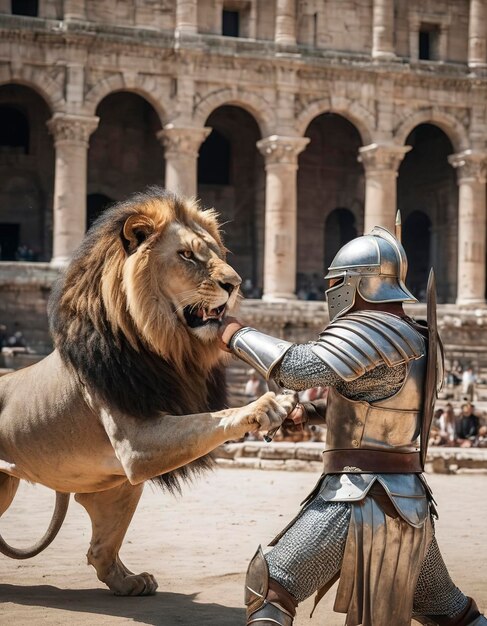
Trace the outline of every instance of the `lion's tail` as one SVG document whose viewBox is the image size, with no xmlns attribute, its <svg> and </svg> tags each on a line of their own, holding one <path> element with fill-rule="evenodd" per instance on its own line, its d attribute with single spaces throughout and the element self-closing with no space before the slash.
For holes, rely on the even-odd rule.
<svg viewBox="0 0 487 626">
<path fill-rule="evenodd" d="M 54 539 L 57 535 L 62 525 L 66 515 L 69 503 L 70 495 L 69 493 L 56 492 L 56 502 L 52 518 L 48 528 L 45 534 L 35 545 L 30 548 L 24 549 L 19 549 L 9 546 L 0 535 L 0 552 L 11 558 L 18 559 L 25 559 L 33 557 L 43 551 Z"/>
</svg>

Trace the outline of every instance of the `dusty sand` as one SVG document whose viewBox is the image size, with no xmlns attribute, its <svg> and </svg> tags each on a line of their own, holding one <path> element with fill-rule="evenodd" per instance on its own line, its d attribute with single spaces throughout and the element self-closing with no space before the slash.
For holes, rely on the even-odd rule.
<svg viewBox="0 0 487 626">
<path fill-rule="evenodd" d="M 86 565 L 85 555 L 90 537 L 89 520 L 83 508 L 72 500 L 66 521 L 57 538 L 45 552 L 30 560 L 16 562 L 0 555 L 0 625 L 67 625 L 100 626 L 136 623 L 165 626 L 237 626 L 244 623 L 242 592 L 245 568 L 258 543 L 268 541 L 294 513 L 300 500 L 314 484 L 317 477 L 313 474 L 271 471 L 219 469 L 185 489 L 182 499 L 166 495 L 148 485 L 122 548 L 121 558 L 134 571 L 148 570 L 158 578 L 159 590 L 155 596 L 144 598 L 116 598 L 98 581 L 92 568 Z M 431 475 L 429 479 L 440 506 L 441 517 L 437 525 L 437 534 L 445 559 L 456 582 L 465 592 L 475 597 L 482 608 L 487 609 L 487 538 L 485 521 L 487 517 L 487 474 L 463 474 L 454 476 Z M 52 493 L 41 487 L 22 485 L 13 504 L 0 523 L 1 534 L 15 546 L 27 546 L 40 537 L 47 525 L 54 501 Z M 297 626 L 336 626 L 343 625 L 343 616 L 332 612 L 334 589 L 319 606 L 312 621 L 309 617 L 310 600 L 299 608 Z"/>
</svg>

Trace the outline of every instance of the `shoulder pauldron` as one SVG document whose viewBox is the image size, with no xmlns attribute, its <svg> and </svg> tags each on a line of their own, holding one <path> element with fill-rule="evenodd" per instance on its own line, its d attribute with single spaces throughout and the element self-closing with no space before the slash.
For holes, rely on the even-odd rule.
<svg viewBox="0 0 487 626">
<path fill-rule="evenodd" d="M 393 367 L 424 356 L 425 352 L 425 341 L 421 334 L 400 317 L 385 312 L 369 311 L 359 311 L 347 315 L 332 322 L 321 334 L 318 341 L 314 342 L 312 349 L 316 355 L 345 381 L 355 380 L 371 369 L 383 364 Z"/>
</svg>

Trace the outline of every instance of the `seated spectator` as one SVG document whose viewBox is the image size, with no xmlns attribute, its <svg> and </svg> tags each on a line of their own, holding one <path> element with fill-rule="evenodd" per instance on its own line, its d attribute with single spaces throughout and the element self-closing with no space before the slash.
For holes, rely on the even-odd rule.
<svg viewBox="0 0 487 626">
<path fill-rule="evenodd" d="M 267 391 L 267 387 L 265 382 L 255 369 L 250 369 L 247 373 L 249 377 L 245 385 L 244 394 L 248 399 L 248 402 L 254 401 Z"/>
<path fill-rule="evenodd" d="M 487 448 L 487 426 L 481 426 L 479 430 L 479 433 L 477 441 L 477 446 L 483 448 Z"/>
<path fill-rule="evenodd" d="M 474 406 L 469 402 L 462 405 L 462 414 L 460 419 L 457 424 L 457 428 L 456 433 L 459 444 L 462 447 L 470 447 L 476 444 L 476 441 L 479 433 L 480 423 L 479 417 L 474 414 Z"/>
<path fill-rule="evenodd" d="M 17 331 L 9 337 L 8 337 L 5 346 L 11 348 L 26 348 L 27 346 L 25 340 L 21 331 Z"/>
<path fill-rule="evenodd" d="M 452 403 L 447 403 L 443 412 L 439 419 L 439 432 L 442 443 L 439 445 L 448 445 L 450 446 L 455 445 L 456 437 L 456 418 Z"/>
<path fill-rule="evenodd" d="M 472 402 L 474 398 L 475 387 L 476 377 L 473 371 L 473 367 L 469 367 L 462 373 L 462 395 L 463 399 Z"/>
</svg>

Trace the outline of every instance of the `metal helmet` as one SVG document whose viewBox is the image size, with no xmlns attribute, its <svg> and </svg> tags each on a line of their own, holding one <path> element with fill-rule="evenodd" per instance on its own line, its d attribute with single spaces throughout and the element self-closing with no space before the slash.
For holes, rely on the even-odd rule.
<svg viewBox="0 0 487 626">
<path fill-rule="evenodd" d="M 335 256 L 324 279 L 341 279 L 339 283 L 329 288 L 326 292 L 330 321 L 346 313 L 354 305 L 357 292 L 366 302 L 375 303 L 402 302 L 418 302 L 406 287 L 405 280 L 408 265 L 405 251 L 399 240 L 386 229 L 381 227 L 374 227 L 370 234 L 355 238 L 343 246 Z"/>
</svg>

